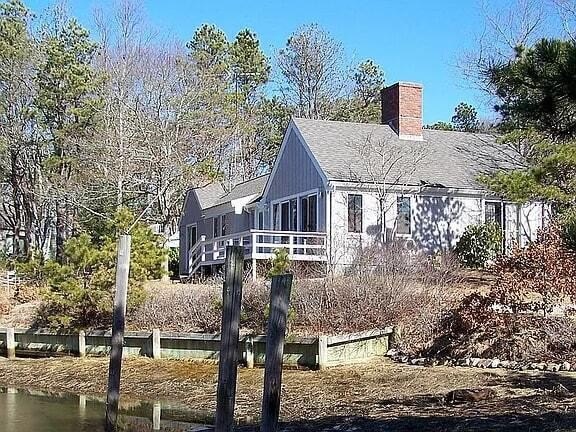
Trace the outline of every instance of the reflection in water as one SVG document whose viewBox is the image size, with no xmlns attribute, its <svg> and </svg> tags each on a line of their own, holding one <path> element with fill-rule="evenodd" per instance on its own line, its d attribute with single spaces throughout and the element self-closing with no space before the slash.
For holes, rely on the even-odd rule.
<svg viewBox="0 0 576 432">
<path fill-rule="evenodd" d="M 102 401 L 84 396 L 53 394 L 28 390 L 4 389 L 0 388 L 0 432 L 96 432 L 103 431 L 103 420 L 106 407 Z M 118 420 L 123 430 L 135 432 L 156 430 L 171 431 L 203 431 L 210 430 L 205 426 L 192 423 L 200 421 L 205 424 L 211 419 L 205 415 L 201 415 L 182 408 L 156 402 L 152 404 L 144 402 L 128 403 L 121 407 L 121 415 Z"/>
</svg>

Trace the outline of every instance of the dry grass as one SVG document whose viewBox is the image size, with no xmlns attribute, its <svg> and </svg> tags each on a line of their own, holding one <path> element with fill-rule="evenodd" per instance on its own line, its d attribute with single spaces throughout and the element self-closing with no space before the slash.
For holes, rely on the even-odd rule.
<svg viewBox="0 0 576 432">
<path fill-rule="evenodd" d="M 517 421 L 526 421 L 533 426 L 532 430 L 555 430 L 538 427 L 537 419 L 546 419 L 549 414 L 561 420 L 563 410 L 575 403 L 576 378 L 567 374 L 549 375 L 535 373 L 439 367 L 423 368 L 392 364 L 383 359 L 370 364 L 336 368 L 323 371 L 284 371 L 281 418 L 287 424 L 283 430 L 319 430 L 318 425 L 353 418 L 380 427 L 355 429 L 357 430 L 518 430 L 505 428 L 515 415 Z M 215 365 L 172 360 L 154 360 L 139 358 L 129 358 L 124 361 L 121 387 L 125 398 L 160 399 L 182 402 L 192 409 L 214 412 L 216 395 L 217 369 Z M 105 393 L 108 360 L 104 358 L 64 359 L 0 361 L 0 385 L 5 385 L 101 395 Z M 263 369 L 239 369 L 236 418 L 255 419 L 260 411 L 263 377 Z M 460 388 L 487 387 L 495 389 L 498 396 L 495 400 L 454 406 L 444 404 L 443 397 L 449 391 Z M 554 390 L 562 384 L 568 391 L 560 397 Z M 501 421 L 502 429 L 484 421 Z"/>
</svg>

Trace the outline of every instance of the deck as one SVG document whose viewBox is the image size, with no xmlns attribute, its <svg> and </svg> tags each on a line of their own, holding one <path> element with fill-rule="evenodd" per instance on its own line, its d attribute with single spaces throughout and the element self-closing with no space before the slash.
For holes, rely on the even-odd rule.
<svg viewBox="0 0 576 432">
<path fill-rule="evenodd" d="M 276 249 L 285 248 L 288 252 L 290 261 L 310 261 L 321 262 L 327 260 L 326 241 L 326 233 L 314 232 L 277 231 L 252 229 L 244 232 L 208 239 L 203 236 L 189 251 L 189 275 L 193 275 L 205 266 L 219 265 L 224 263 L 227 245 L 239 245 L 244 247 L 244 254 L 245 260 L 253 260 L 253 277 L 255 277 L 255 260 L 267 260 L 273 257 Z"/>
</svg>

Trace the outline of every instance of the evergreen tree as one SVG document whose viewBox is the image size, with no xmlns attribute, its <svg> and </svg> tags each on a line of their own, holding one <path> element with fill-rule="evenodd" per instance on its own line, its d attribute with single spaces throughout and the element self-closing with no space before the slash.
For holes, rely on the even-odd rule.
<svg viewBox="0 0 576 432">
<path fill-rule="evenodd" d="M 480 128 L 479 122 L 477 118 L 477 113 L 476 109 L 467 103 L 461 102 L 455 109 L 455 113 L 451 120 L 454 130 L 465 132 L 478 132 Z"/>
</svg>

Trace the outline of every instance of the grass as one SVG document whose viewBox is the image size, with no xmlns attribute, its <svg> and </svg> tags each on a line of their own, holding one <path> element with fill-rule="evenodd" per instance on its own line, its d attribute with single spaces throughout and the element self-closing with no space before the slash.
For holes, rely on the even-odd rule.
<svg viewBox="0 0 576 432">
<path fill-rule="evenodd" d="M 329 430 L 336 425 L 347 423 L 361 427 L 355 430 L 385 430 L 389 431 L 414 430 L 539 430 L 566 430 L 563 425 L 576 424 L 572 411 L 575 402 L 576 376 L 569 374 L 553 374 L 439 367 L 425 368 L 394 364 L 384 359 L 369 364 L 334 368 L 323 371 L 284 371 L 281 416 L 284 431 L 299 430 Z M 177 360 L 154 360 L 142 358 L 129 358 L 124 361 L 121 389 L 124 398 L 161 399 L 183 403 L 192 409 L 215 412 L 217 369 L 216 365 Z M 105 394 L 108 360 L 104 358 L 91 358 L 85 359 L 62 358 L 58 359 L 0 361 L 0 385 L 100 395 Z M 263 369 L 242 369 L 238 373 L 236 418 L 253 419 L 259 416 L 263 381 Z M 490 387 L 496 390 L 498 396 L 495 400 L 457 405 L 444 405 L 443 397 L 448 391 L 459 388 L 473 388 Z M 565 388 L 566 392 L 558 393 L 557 388 Z"/>
</svg>

